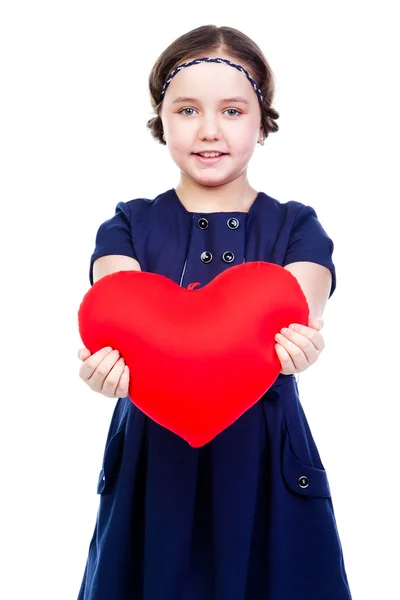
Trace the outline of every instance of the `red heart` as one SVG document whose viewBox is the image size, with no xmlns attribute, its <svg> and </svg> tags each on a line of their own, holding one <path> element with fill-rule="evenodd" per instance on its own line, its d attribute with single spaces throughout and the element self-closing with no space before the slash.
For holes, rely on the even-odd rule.
<svg viewBox="0 0 400 600">
<path fill-rule="evenodd" d="M 282 367 L 275 349 L 275 334 L 292 322 L 308 325 L 309 309 L 305 296 L 296 278 L 287 270 L 276 264 L 258 261 L 229 267 L 201 289 L 193 289 L 195 283 L 184 289 L 165 276 L 141 271 L 120 271 L 103 277 L 94 284 L 84 296 L 78 312 L 79 330 L 84 345 L 93 353 L 106 346 L 118 349 L 130 370 L 129 397 L 136 406 L 155 421 L 183 438 L 193 447 L 203 446 L 231 424 L 260 399 L 275 381 Z"/>
</svg>

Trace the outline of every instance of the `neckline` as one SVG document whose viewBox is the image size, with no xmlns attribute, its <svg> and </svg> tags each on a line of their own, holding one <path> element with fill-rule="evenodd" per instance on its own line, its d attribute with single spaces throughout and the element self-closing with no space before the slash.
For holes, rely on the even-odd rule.
<svg viewBox="0 0 400 600">
<path fill-rule="evenodd" d="M 179 198 L 175 190 L 175 188 L 171 188 L 170 191 L 175 200 L 186 214 L 193 215 L 199 215 L 197 214 L 206 215 L 222 215 L 226 214 L 243 215 L 249 215 L 257 203 L 260 199 L 262 192 L 260 191 L 258 192 L 256 197 L 250 207 L 248 211 L 222 211 L 210 212 L 188 211 Z"/>
</svg>

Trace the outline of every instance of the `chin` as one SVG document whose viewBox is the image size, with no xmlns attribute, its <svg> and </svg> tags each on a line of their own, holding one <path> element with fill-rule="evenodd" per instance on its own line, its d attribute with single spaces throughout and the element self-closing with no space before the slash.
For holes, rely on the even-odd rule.
<svg viewBox="0 0 400 600">
<path fill-rule="evenodd" d="M 222 175 L 220 174 L 211 174 L 207 173 L 199 174 L 197 173 L 192 176 L 189 175 L 190 178 L 200 184 L 207 187 L 214 187 L 221 186 L 234 180 L 237 176 L 233 174 Z"/>
</svg>

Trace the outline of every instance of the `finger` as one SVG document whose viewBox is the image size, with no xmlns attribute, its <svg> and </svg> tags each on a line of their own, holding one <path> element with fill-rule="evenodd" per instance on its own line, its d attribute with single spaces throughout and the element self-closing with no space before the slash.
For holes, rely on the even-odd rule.
<svg viewBox="0 0 400 600">
<path fill-rule="evenodd" d="M 280 334 L 277 334 L 276 339 L 278 343 L 282 345 L 288 353 L 294 365 L 297 370 L 302 371 L 308 368 L 309 364 L 313 364 L 308 361 L 307 355 L 305 353 L 302 348 L 297 345 L 290 340 Z M 303 336 L 301 336 L 306 344 L 310 344 L 314 349 L 315 355 L 317 352 L 314 346 Z M 316 354 L 315 359 L 316 361 L 317 356 Z"/>
<path fill-rule="evenodd" d="M 109 372 L 104 381 L 101 389 L 101 393 L 109 397 L 114 397 L 116 394 L 116 390 L 124 368 L 125 364 L 123 357 L 119 357 L 119 358 Z"/>
<path fill-rule="evenodd" d="M 299 333 L 293 331 L 289 329 L 285 333 L 282 338 L 277 337 L 277 341 L 285 347 L 291 356 L 294 363 L 298 368 L 302 367 L 302 370 L 306 369 L 310 365 L 317 361 L 319 355 L 319 351 L 310 339 Z M 320 335 L 318 332 L 314 331 L 314 335 Z"/>
<path fill-rule="evenodd" d="M 324 319 L 323 321 L 322 317 L 309 317 L 308 326 L 314 328 L 318 330 L 320 330 L 322 329 L 324 325 Z"/>
<path fill-rule="evenodd" d="M 312 344 L 317 351 L 321 351 L 325 348 L 325 343 L 322 334 L 318 331 L 312 328 L 298 324 L 294 324 L 294 328 L 288 327 L 283 333 L 283 335 L 301 347 L 305 347 L 304 338 Z M 312 351 L 311 347 L 309 347 L 309 351 Z"/>
<path fill-rule="evenodd" d="M 115 396 L 121 397 L 125 397 L 128 396 L 129 390 L 129 366 L 125 365 L 121 376 L 117 387 L 115 391 Z"/>
<path fill-rule="evenodd" d="M 106 347 L 89 356 L 84 359 L 79 371 L 79 375 L 83 380 L 87 382 L 92 376 L 97 367 L 104 358 L 109 354 L 109 351 Z"/>
<path fill-rule="evenodd" d="M 87 348 L 82 348 L 78 350 L 78 358 L 83 361 L 84 360 L 89 357 L 91 353 L 90 352 Z"/>
<path fill-rule="evenodd" d="M 286 350 L 282 345 L 278 343 L 275 346 L 276 351 L 282 367 L 283 374 L 292 374 L 297 370 L 289 354 Z"/>
<path fill-rule="evenodd" d="M 118 350 L 114 349 L 104 357 L 97 367 L 89 381 L 90 386 L 96 391 L 104 394 L 104 384 L 111 371 L 119 359 L 120 355 Z"/>
<path fill-rule="evenodd" d="M 94 354 L 85 361 L 80 369 L 83 370 L 85 366 L 87 370 L 83 372 L 86 377 L 86 381 L 94 391 L 98 391 L 100 392 L 105 379 L 119 357 L 119 353 L 116 349 L 109 352 L 104 348 Z"/>
</svg>

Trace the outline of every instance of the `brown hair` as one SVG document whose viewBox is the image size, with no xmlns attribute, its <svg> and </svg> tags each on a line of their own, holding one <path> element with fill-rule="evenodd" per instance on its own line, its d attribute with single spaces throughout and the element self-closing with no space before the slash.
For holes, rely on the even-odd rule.
<svg viewBox="0 0 400 600">
<path fill-rule="evenodd" d="M 264 97 L 264 102 L 260 103 L 263 132 L 265 140 L 271 132 L 277 132 L 279 128 L 276 122 L 280 114 L 271 106 L 275 91 L 275 84 L 274 75 L 264 55 L 258 45 L 241 31 L 227 26 L 204 25 L 190 31 L 179 37 L 163 51 L 155 63 L 149 76 L 149 87 L 152 107 L 156 115 L 147 122 L 147 126 L 156 140 L 165 145 L 166 143 L 163 139 L 163 126 L 160 114 L 161 104 L 159 100 L 162 88 L 169 74 L 180 64 L 195 58 L 206 56 L 208 52 L 222 51 L 232 57 L 247 70 L 257 83 Z"/>
</svg>

